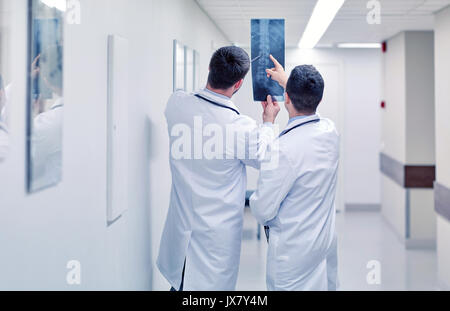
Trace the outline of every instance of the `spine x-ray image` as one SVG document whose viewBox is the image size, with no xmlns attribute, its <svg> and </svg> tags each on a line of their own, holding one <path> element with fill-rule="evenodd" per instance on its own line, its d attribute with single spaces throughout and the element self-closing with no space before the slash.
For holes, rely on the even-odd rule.
<svg viewBox="0 0 450 311">
<path fill-rule="evenodd" d="M 285 21 L 278 19 L 251 19 L 251 52 L 253 61 L 252 66 L 254 101 L 265 101 L 270 94 L 276 101 L 284 101 L 284 89 L 276 82 L 267 77 L 265 70 L 275 66 L 268 56 L 271 54 L 278 60 L 283 67 L 285 66 Z"/>
</svg>

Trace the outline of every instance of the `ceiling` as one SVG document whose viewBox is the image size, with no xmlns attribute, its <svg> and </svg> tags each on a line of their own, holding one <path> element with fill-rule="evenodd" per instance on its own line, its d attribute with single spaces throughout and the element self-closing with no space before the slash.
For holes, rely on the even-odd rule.
<svg viewBox="0 0 450 311">
<path fill-rule="evenodd" d="M 367 7 L 368 0 L 347 0 L 319 43 L 319 46 L 329 46 L 345 42 L 358 43 L 381 42 L 404 30 L 433 30 L 434 13 L 449 5 L 450 0 L 378 0 L 381 4 L 381 25 L 368 25 L 366 18 L 369 11 Z M 311 16 L 317 0 L 195 0 L 218 26 L 228 38 L 232 42 L 242 46 L 250 46 L 250 18 L 286 18 L 286 46 L 291 47 L 297 46 Z"/>
</svg>

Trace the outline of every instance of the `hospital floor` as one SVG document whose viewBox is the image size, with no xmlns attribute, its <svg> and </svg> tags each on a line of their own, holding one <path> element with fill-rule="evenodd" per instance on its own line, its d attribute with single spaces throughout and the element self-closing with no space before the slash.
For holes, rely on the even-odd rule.
<svg viewBox="0 0 450 311">
<path fill-rule="evenodd" d="M 339 238 L 339 267 L 340 289 L 346 291 L 360 290 L 364 291 L 391 290 L 397 291 L 414 290 L 438 290 L 437 265 L 436 252 L 432 250 L 406 250 L 393 231 L 386 223 L 379 212 L 348 212 L 337 214 L 337 227 Z M 266 291 L 265 272 L 267 244 L 263 236 L 260 242 L 256 237 L 257 228 L 256 221 L 247 209 L 245 217 L 244 232 L 244 240 L 242 248 L 240 270 L 237 287 L 240 291 L 257 290 Z M 372 270 L 367 268 L 368 263 L 374 260 L 380 262 L 381 271 L 380 285 L 370 285 L 367 281 L 367 275 Z"/>
</svg>

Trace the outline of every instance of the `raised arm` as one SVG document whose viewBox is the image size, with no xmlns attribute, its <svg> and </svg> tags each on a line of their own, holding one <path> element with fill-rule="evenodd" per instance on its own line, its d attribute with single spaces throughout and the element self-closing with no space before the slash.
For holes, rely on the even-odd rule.
<svg viewBox="0 0 450 311">
<path fill-rule="evenodd" d="M 258 127 L 257 123 L 254 120 L 246 116 L 240 116 L 232 125 L 232 133 L 227 133 L 227 136 L 236 137 L 236 141 L 231 140 L 231 143 L 227 141 L 227 148 L 226 153 L 228 157 L 238 158 L 246 165 L 259 169 L 264 158 L 268 147 L 276 137 L 276 131 L 274 125 L 275 120 L 280 110 L 280 106 L 277 102 L 273 102 L 271 96 L 268 96 L 267 101 L 261 103 L 264 110 L 262 118 L 264 123 Z"/>
<path fill-rule="evenodd" d="M 289 78 L 284 69 L 282 65 L 271 55 L 270 54 L 270 58 L 276 67 L 269 69 L 266 70 L 267 76 L 269 78 L 277 82 L 278 82 L 285 90 L 287 85 L 288 79 Z"/>
</svg>

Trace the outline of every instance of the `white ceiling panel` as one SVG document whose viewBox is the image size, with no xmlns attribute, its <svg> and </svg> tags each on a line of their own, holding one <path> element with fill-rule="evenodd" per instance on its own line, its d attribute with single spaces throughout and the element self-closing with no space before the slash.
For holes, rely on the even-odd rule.
<svg viewBox="0 0 450 311">
<path fill-rule="evenodd" d="M 369 25 L 366 18 L 369 11 L 367 7 L 368 0 L 347 0 L 323 37 L 319 44 L 325 46 L 332 45 L 343 42 L 380 42 L 402 31 L 409 30 L 433 30 L 434 13 L 449 5 L 450 0 L 380 0 L 381 6 L 381 25 Z M 197 2 L 232 42 L 244 46 L 250 46 L 250 19 L 255 18 L 286 18 L 286 46 L 297 46 L 304 31 L 314 8 L 317 0 L 196 0 Z"/>
</svg>

